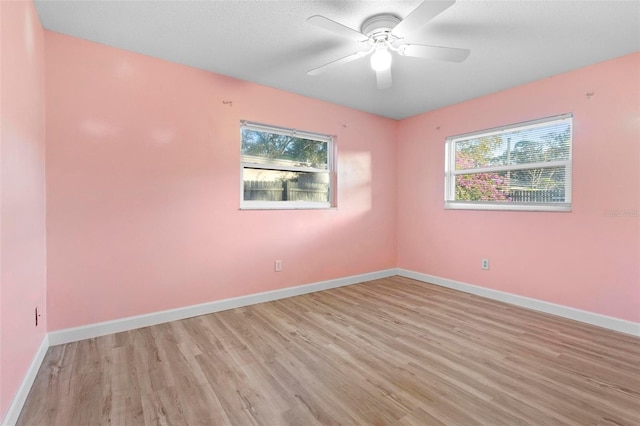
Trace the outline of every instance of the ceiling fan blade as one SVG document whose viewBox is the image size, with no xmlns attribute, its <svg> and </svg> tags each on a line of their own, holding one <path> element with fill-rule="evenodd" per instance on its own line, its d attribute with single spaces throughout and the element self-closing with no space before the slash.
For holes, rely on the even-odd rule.
<svg viewBox="0 0 640 426">
<path fill-rule="evenodd" d="M 399 38 L 404 38 L 450 7 L 455 3 L 455 0 L 438 1 L 432 0 L 426 0 L 422 3 L 393 28 L 392 34 Z"/>
<path fill-rule="evenodd" d="M 453 62 L 462 62 L 470 55 L 470 49 L 464 49 L 456 48 L 425 45 L 405 44 L 399 47 L 399 53 L 404 56 L 446 61 Z"/>
<path fill-rule="evenodd" d="M 343 25 L 337 22 L 323 16 L 319 15 L 315 15 L 308 18 L 307 19 L 308 22 L 316 26 L 332 32 L 341 36 L 357 41 L 365 41 L 369 38 L 367 36 L 349 27 Z"/>
<path fill-rule="evenodd" d="M 392 86 L 392 76 L 391 69 L 390 67 L 385 70 L 377 71 L 376 72 L 377 85 L 378 89 L 386 89 Z"/>
<path fill-rule="evenodd" d="M 370 52 L 364 51 L 360 51 L 341 58 L 333 61 L 321 66 L 308 71 L 307 75 L 313 76 L 318 75 L 337 66 L 359 59 L 367 55 Z"/>
</svg>

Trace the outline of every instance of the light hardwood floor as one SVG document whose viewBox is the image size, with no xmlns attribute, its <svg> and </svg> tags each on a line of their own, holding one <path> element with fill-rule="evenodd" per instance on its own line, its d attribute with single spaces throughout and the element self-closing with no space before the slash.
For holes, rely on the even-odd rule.
<svg viewBox="0 0 640 426">
<path fill-rule="evenodd" d="M 399 277 L 395 277 L 135 330 L 50 348 L 19 419 L 19 425 L 197 425 L 436 425 L 640 425 L 640 342 L 638 338 Z"/>
</svg>

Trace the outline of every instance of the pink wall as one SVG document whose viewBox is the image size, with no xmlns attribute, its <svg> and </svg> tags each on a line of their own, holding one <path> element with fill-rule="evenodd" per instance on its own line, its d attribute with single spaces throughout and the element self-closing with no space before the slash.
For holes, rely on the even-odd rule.
<svg viewBox="0 0 640 426">
<path fill-rule="evenodd" d="M 396 155 L 395 136 L 398 122 L 304 97 L 46 31 L 48 298 L 49 330 L 55 330 L 259 292 L 385 269 L 396 266 Z M 337 135 L 339 179 L 338 209 L 314 211 L 239 211 L 239 121 L 243 119 Z M 283 260 L 283 272 L 273 273 L 274 259 Z"/>
<path fill-rule="evenodd" d="M 46 322 L 36 328 L 34 322 L 34 307 L 38 305 L 44 314 L 46 300 L 45 190 L 44 36 L 44 32 L 31 1 L 7 2 L 3 0 L 0 4 L 1 16 L 1 50 L 2 54 L 1 95 L 1 134 L 0 251 L 1 277 L 0 322 L 0 419 L 4 416 L 45 334 Z"/>
<path fill-rule="evenodd" d="M 398 265 L 402 268 L 551 302 L 636 322 L 640 321 L 640 218 L 637 214 L 640 208 L 640 52 L 404 120 L 400 123 L 398 133 Z M 573 212 L 563 213 L 456 211 L 443 209 L 445 137 L 449 136 L 563 113 L 574 113 Z M 490 258 L 491 268 L 488 272 L 480 269 L 480 258 Z M 606 215 L 609 210 L 631 211 L 627 216 L 613 217 Z M 413 182 L 424 182 L 421 192 L 412 190 Z M 594 92 L 590 100 L 585 96 L 585 92 Z"/>
</svg>

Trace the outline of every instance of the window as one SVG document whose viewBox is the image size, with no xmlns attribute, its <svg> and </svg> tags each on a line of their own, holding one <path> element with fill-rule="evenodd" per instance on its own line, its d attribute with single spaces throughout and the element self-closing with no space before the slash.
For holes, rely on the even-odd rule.
<svg viewBox="0 0 640 426">
<path fill-rule="evenodd" d="M 571 211 L 572 124 L 572 114 L 558 116 L 446 138 L 445 179 L 445 209 L 517 210 Z"/>
<path fill-rule="evenodd" d="M 332 206 L 333 174 L 333 141 L 331 136 L 242 121 L 241 130 L 241 209 L 294 209 L 327 208 Z"/>
</svg>

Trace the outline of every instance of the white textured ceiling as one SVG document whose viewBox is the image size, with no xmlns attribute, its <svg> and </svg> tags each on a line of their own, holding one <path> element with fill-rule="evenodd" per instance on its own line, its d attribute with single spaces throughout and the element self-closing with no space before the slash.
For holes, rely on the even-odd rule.
<svg viewBox="0 0 640 426">
<path fill-rule="evenodd" d="M 409 42 L 471 49 L 471 55 L 464 63 L 450 63 L 395 56 L 392 68 L 393 86 L 389 89 L 377 90 L 375 75 L 364 58 L 318 76 L 307 76 L 306 71 L 358 50 L 358 43 L 310 25 L 305 19 L 313 15 L 323 15 L 358 30 L 366 18 L 379 13 L 392 13 L 402 18 L 420 4 L 421 0 L 399 1 L 54 1 L 35 0 L 42 24 L 46 29 L 300 94 L 388 117 L 400 119 L 640 50 L 640 1 L 459 1 L 408 38 Z"/>
</svg>

